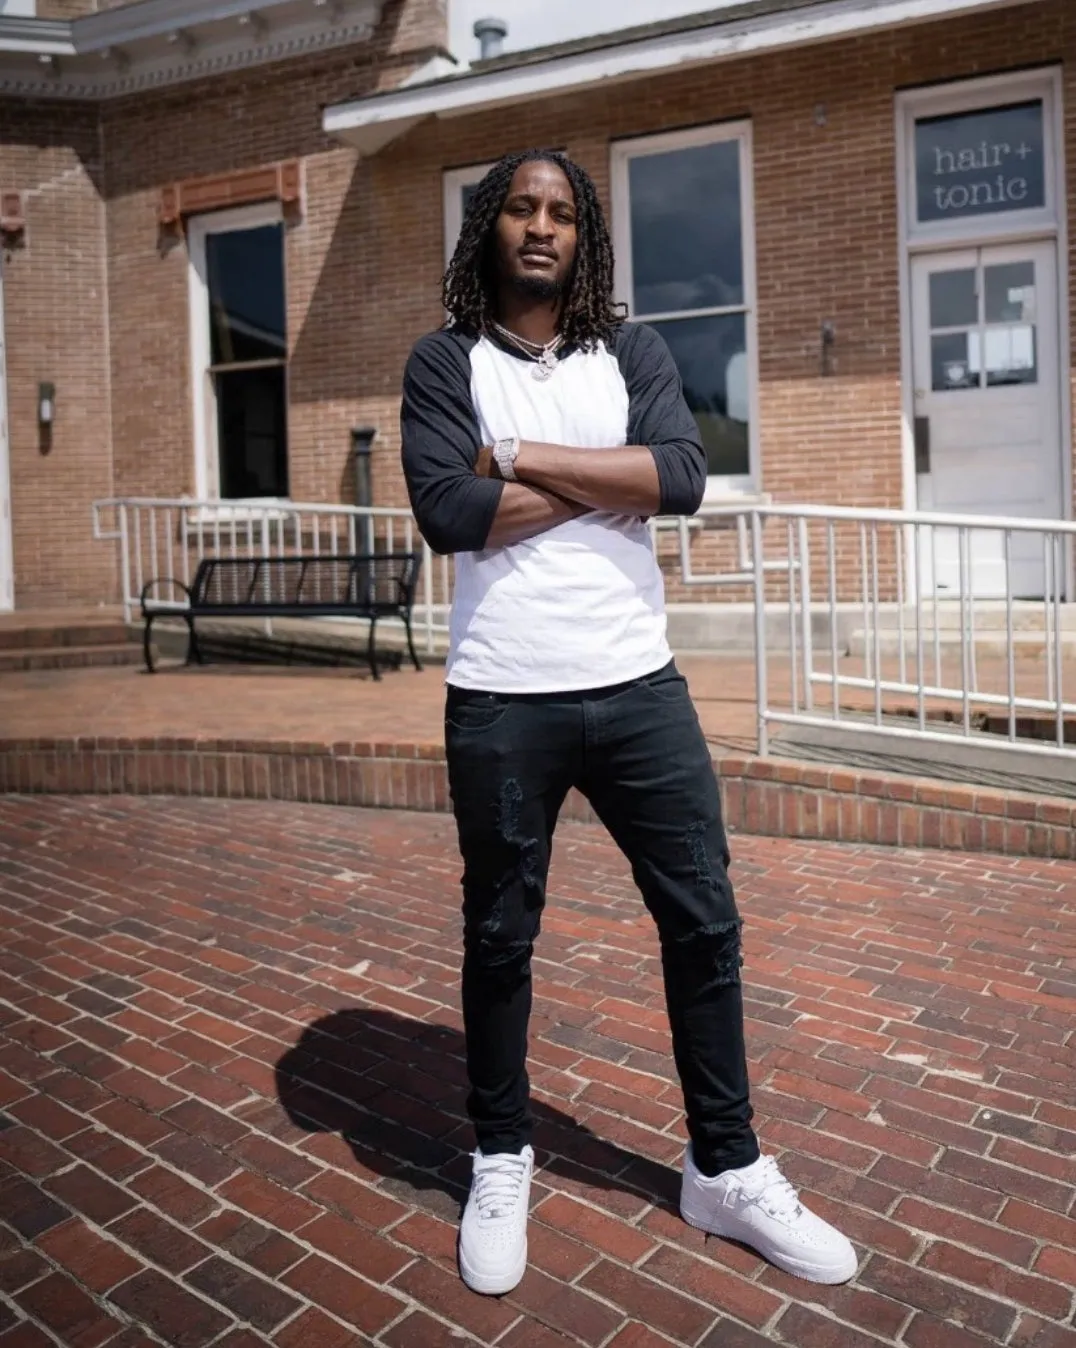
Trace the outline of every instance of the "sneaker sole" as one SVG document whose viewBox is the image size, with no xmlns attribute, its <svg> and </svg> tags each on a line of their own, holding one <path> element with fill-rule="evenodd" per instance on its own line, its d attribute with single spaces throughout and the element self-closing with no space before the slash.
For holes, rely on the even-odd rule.
<svg viewBox="0 0 1076 1348">
<path fill-rule="evenodd" d="M 852 1279 L 858 1269 L 858 1257 L 853 1253 L 849 1262 L 836 1268 L 827 1268 L 801 1262 L 789 1257 L 778 1254 L 765 1254 L 750 1240 L 745 1240 L 743 1234 L 737 1231 L 723 1229 L 715 1222 L 694 1215 L 681 1206 L 681 1216 L 687 1224 L 708 1234 L 735 1241 L 748 1246 L 768 1262 L 792 1275 L 817 1284 L 830 1285 L 842 1284 Z"/>
<path fill-rule="evenodd" d="M 521 1256 L 510 1270 L 500 1275 L 479 1274 L 468 1268 L 462 1250 L 458 1250 L 458 1264 L 461 1277 L 467 1287 L 478 1294 L 491 1296 L 507 1294 L 517 1287 L 525 1274 L 528 1258 L 528 1242 L 524 1241 Z"/>
</svg>

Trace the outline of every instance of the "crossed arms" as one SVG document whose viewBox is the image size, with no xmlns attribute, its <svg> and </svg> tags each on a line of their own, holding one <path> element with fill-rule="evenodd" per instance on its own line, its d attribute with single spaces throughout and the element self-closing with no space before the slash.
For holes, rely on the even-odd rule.
<svg viewBox="0 0 1076 1348">
<path fill-rule="evenodd" d="M 450 553 L 501 547 L 527 539 L 594 509 L 636 516 L 694 514 L 701 502 L 707 467 L 695 420 L 684 401 L 678 371 L 662 339 L 651 328 L 627 327 L 620 336 L 619 359 L 629 394 L 629 445 L 599 450 L 522 441 L 515 467 L 519 482 L 502 482 L 491 465 L 489 447 L 482 444 L 471 400 L 469 354 L 457 335 L 446 332 L 433 333 L 415 346 L 405 373 L 401 423 L 403 464 L 413 511 L 424 536 L 437 553 Z"/>
</svg>

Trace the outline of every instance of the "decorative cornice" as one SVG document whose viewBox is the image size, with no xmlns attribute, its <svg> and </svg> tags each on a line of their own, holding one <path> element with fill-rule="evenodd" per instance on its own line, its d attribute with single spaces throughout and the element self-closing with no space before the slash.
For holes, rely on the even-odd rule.
<svg viewBox="0 0 1076 1348">
<path fill-rule="evenodd" d="M 313 0 L 169 0 L 170 24 L 164 27 L 159 0 L 145 0 L 70 23 L 0 19 L 0 96 L 96 101 L 132 95 L 368 41 L 375 35 L 382 0 L 341 0 L 333 6 Z M 116 20 L 127 11 L 153 11 L 129 16 L 125 26 Z M 32 44 L 26 42 L 25 31 L 29 26 L 36 36 Z M 88 29 L 89 20 L 110 20 Z"/>
</svg>

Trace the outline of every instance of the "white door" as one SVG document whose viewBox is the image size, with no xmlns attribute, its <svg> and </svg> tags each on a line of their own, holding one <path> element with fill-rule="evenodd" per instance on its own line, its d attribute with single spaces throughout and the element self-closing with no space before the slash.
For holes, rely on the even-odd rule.
<svg viewBox="0 0 1076 1348">
<path fill-rule="evenodd" d="M 1059 319 L 1054 243 L 983 247 L 912 258 L 912 302 L 916 460 L 919 509 L 941 512 L 1062 519 L 1062 460 L 1059 367 Z M 969 590 L 978 597 L 1003 597 L 1006 592 L 1004 534 L 979 530 L 971 536 Z M 1012 534 L 1012 592 L 1015 598 L 1041 598 L 1046 584 L 1043 535 Z M 956 594 L 959 589 L 959 549 L 956 531 L 935 530 L 934 547 L 923 545 L 923 587 Z"/>
<path fill-rule="evenodd" d="M 5 330 L 3 296 L 3 277 L 2 256 L 0 256 L 0 612 L 14 609 L 14 581 L 11 496 L 9 428 L 5 350 Z"/>
</svg>

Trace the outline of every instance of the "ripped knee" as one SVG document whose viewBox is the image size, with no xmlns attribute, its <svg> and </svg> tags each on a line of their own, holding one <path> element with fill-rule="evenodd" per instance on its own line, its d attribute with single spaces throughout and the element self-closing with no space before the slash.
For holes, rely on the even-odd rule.
<svg viewBox="0 0 1076 1348">
<path fill-rule="evenodd" d="M 485 894 L 468 894 L 465 899 L 464 947 L 469 962 L 482 968 L 487 975 L 510 980 L 528 972 L 544 902 L 544 879 L 538 838 L 525 836 L 521 828 L 523 792 L 516 778 L 508 778 L 501 787 L 497 803 L 497 833 L 508 850 L 509 862 L 495 879 L 485 874 L 481 887 Z"/>
<path fill-rule="evenodd" d="M 506 987 L 513 986 L 529 975 L 533 950 L 533 939 L 514 938 L 509 934 L 480 928 L 472 932 L 465 933 L 465 964 L 473 971 L 481 971 L 482 978 L 489 984 L 500 984 Z"/>
<path fill-rule="evenodd" d="M 743 963 L 742 948 L 742 919 L 737 918 L 703 925 L 663 942 L 663 953 L 666 959 L 680 965 L 690 965 L 696 977 L 700 975 L 713 986 L 726 986 L 738 984 Z"/>
</svg>

